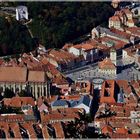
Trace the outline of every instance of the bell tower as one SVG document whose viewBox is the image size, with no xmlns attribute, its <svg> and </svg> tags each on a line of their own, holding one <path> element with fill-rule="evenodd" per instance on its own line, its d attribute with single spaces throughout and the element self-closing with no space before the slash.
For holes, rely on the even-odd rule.
<svg viewBox="0 0 140 140">
<path fill-rule="evenodd" d="M 117 65 L 117 53 L 115 49 L 113 48 L 111 49 L 110 50 L 110 58 L 113 64 L 114 63 L 116 67 Z"/>
</svg>

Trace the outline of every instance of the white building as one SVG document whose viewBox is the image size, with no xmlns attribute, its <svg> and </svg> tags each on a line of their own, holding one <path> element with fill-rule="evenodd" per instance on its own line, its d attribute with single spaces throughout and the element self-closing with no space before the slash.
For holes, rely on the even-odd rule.
<svg viewBox="0 0 140 140">
<path fill-rule="evenodd" d="M 131 123 L 140 123 L 140 111 L 131 111 L 130 114 L 131 119 Z"/>
<path fill-rule="evenodd" d="M 19 6 L 17 7 L 16 8 L 16 20 L 25 20 L 23 19 L 28 20 L 28 10 L 26 6 Z"/>
<path fill-rule="evenodd" d="M 86 61 L 87 62 L 95 61 L 93 60 L 96 59 L 98 56 L 98 48 L 97 50 L 96 46 L 93 46 L 89 44 L 85 43 L 84 44 L 80 44 L 76 45 L 70 47 L 68 51 L 71 53 L 72 53 L 77 56 L 84 56 L 84 58 Z"/>
<path fill-rule="evenodd" d="M 82 96 L 80 100 L 79 99 L 78 104 L 77 104 L 72 108 L 83 108 L 85 110 L 86 114 L 90 113 L 91 100 L 90 99 L 88 96 Z"/>
<path fill-rule="evenodd" d="M 117 63 L 117 54 L 116 50 L 112 48 L 110 51 L 110 58 L 113 64 L 114 63 L 116 67 Z"/>
</svg>

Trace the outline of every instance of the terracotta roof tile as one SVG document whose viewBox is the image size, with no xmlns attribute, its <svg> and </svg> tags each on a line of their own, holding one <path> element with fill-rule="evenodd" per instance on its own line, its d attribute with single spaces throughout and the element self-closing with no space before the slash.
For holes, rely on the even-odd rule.
<svg viewBox="0 0 140 140">
<path fill-rule="evenodd" d="M 123 48 L 127 43 L 123 41 L 116 39 L 113 38 L 108 36 L 103 36 L 105 37 L 101 37 L 100 40 L 103 44 L 103 42 L 108 43 L 113 43 L 113 46 L 109 48 L 113 48 L 117 50 Z"/>
<path fill-rule="evenodd" d="M 50 137 L 48 131 L 47 126 L 45 125 L 43 125 L 42 130 L 43 137 L 44 139 L 48 139 Z"/>
<path fill-rule="evenodd" d="M 67 80 L 63 77 L 59 76 L 60 77 L 54 77 L 52 82 L 53 84 L 62 85 L 69 84 Z"/>
<path fill-rule="evenodd" d="M 0 81 L 3 82 L 26 82 L 27 79 L 26 78 L 27 72 L 27 68 L 21 67 L 0 67 Z M 16 77 L 15 75 L 16 73 Z"/>
<path fill-rule="evenodd" d="M 104 126 L 101 130 L 103 134 L 112 133 L 113 133 L 113 131 L 112 127 L 108 126 Z"/>
<path fill-rule="evenodd" d="M 121 20 L 119 16 L 115 15 L 109 18 L 110 21 L 116 21 L 121 22 Z"/>
<path fill-rule="evenodd" d="M 45 82 L 46 81 L 45 76 L 45 72 L 43 71 L 31 71 L 30 69 L 28 76 L 28 81 L 31 82 Z"/>
<path fill-rule="evenodd" d="M 101 63 L 100 61 L 99 63 L 98 66 L 99 64 L 99 69 L 116 69 L 116 67 L 112 62 L 110 58 L 108 58 L 104 59 Z"/>
<path fill-rule="evenodd" d="M 8 99 L 10 98 L 5 98 L 3 99 L 4 105 L 14 107 L 22 107 L 20 106 L 31 104 L 29 105 L 35 106 L 35 103 L 33 98 L 31 97 L 11 97 L 13 98 Z"/>
<path fill-rule="evenodd" d="M 123 134 L 128 134 L 128 130 L 126 128 L 122 127 L 123 128 L 118 128 L 116 131 L 116 133 Z"/>
<path fill-rule="evenodd" d="M 95 48 L 98 48 L 94 45 L 92 44 L 94 43 L 90 43 L 86 42 L 88 43 L 83 43 L 72 46 L 70 46 L 78 49 L 82 49 L 86 51 L 91 50 Z"/>
<path fill-rule="evenodd" d="M 111 28 L 110 31 L 124 37 L 127 39 L 130 39 L 131 35 L 123 31 L 117 30 L 119 29 Z"/>
<path fill-rule="evenodd" d="M 56 138 L 64 138 L 65 137 L 64 133 L 61 122 L 56 122 L 51 125 L 54 127 L 56 135 Z"/>
</svg>

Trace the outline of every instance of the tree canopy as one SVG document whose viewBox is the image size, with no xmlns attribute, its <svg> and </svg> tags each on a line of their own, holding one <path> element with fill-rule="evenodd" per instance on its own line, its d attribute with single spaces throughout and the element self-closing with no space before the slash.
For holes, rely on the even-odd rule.
<svg viewBox="0 0 140 140">
<path fill-rule="evenodd" d="M 28 25 L 32 32 L 34 36 L 38 38 L 41 44 L 42 43 L 47 49 L 50 48 L 61 48 L 64 44 L 81 36 L 90 32 L 92 28 L 96 26 L 101 24 L 105 26 L 108 24 L 108 18 L 114 14 L 114 10 L 111 6 L 111 2 L 15 2 L 11 3 L 7 3 L 11 6 L 13 6 L 24 5 L 28 7 L 29 17 L 33 21 Z M 18 40 L 19 38 L 23 43 L 26 39 L 27 43 L 28 38 L 22 38 L 22 35 L 17 33 L 18 34 Z M 13 31 L 15 34 L 20 27 Z M 3 41 L 5 42 L 8 39 L 4 37 Z M 16 43 L 15 41 L 15 46 L 19 46 L 17 41 Z M 12 36 L 12 40 L 17 37 L 17 36 Z M 7 23 L 3 25 L 7 26 Z M 15 48 L 19 49 L 20 48 L 14 47 Z M 4 30 L 7 32 L 7 29 Z M 11 46 L 13 47 L 13 43 Z M 5 22 L 7 21 L 2 21 Z"/>
<path fill-rule="evenodd" d="M 46 48 L 61 48 L 65 43 L 77 38 L 80 36 L 90 32 L 92 28 L 100 24 L 107 25 L 109 17 L 113 15 L 114 14 L 114 10 L 110 5 L 110 3 L 100 2 L 97 3 L 93 2 L 60 2 L 46 2 L 44 3 L 34 3 L 32 6 L 31 3 L 26 3 L 29 9 L 30 18 L 34 19 L 33 20 L 33 21 L 30 25 L 32 31 L 34 35 L 40 39 L 40 42 L 46 46 Z"/>
<path fill-rule="evenodd" d="M 35 47 L 34 42 L 29 33 L 26 27 L 19 22 L 17 22 L 14 18 L 10 17 L 8 17 L 0 16 L 0 55 L 8 55 L 15 54 L 19 53 L 26 52 L 30 51 Z"/>
</svg>

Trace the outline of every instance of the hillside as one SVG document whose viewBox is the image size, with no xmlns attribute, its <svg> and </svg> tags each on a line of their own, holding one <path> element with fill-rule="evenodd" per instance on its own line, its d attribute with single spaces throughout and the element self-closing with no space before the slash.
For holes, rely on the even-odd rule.
<svg viewBox="0 0 140 140">
<path fill-rule="evenodd" d="M 114 14 L 114 10 L 111 6 L 110 2 L 14 2 L 10 3 L 5 3 L 9 6 L 11 6 L 24 5 L 28 7 L 29 17 L 32 21 L 29 25 L 30 28 L 34 36 L 38 38 L 40 42 L 41 43 L 47 47 L 45 48 L 60 48 L 66 43 L 72 41 L 70 40 L 74 40 L 80 36 L 90 32 L 92 28 L 98 25 L 102 24 L 103 26 L 107 26 L 108 22 L 108 18 Z M 16 45 L 17 46 L 17 43 L 15 43 Z M 21 33 L 20 36 L 22 36 Z"/>
<path fill-rule="evenodd" d="M 35 45 L 26 27 L 27 26 L 22 25 L 13 18 L 7 17 L 8 18 L 1 16 L 0 19 L 0 56 L 5 55 L 15 54 L 25 52 L 27 52 L 31 50 L 35 47 Z"/>
</svg>

